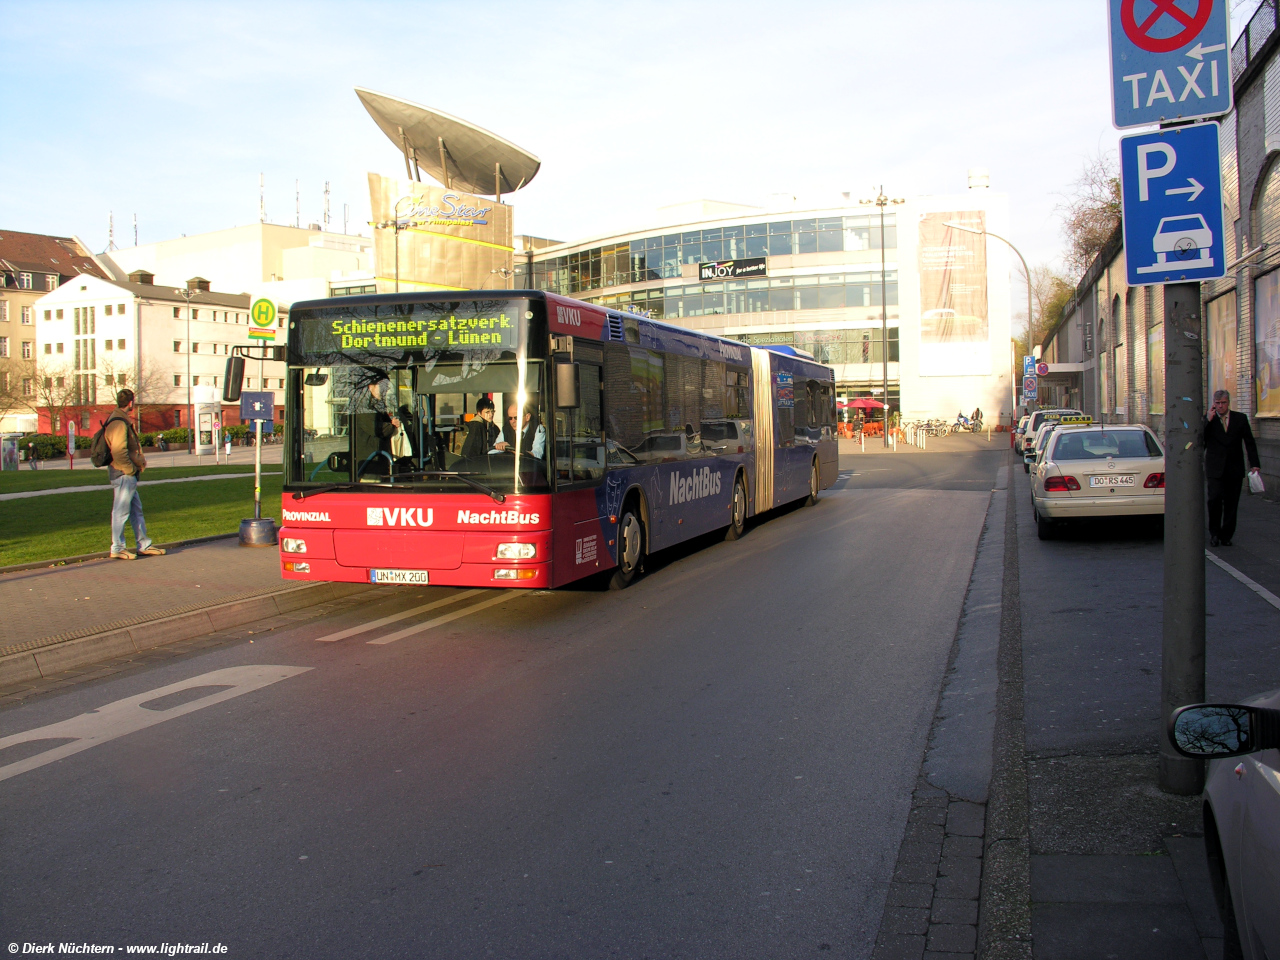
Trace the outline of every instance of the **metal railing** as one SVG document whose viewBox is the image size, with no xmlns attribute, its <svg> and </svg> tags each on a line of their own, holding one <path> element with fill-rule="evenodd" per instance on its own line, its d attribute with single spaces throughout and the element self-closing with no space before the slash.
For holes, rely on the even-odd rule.
<svg viewBox="0 0 1280 960">
<path fill-rule="evenodd" d="M 1276 30 L 1280 0 L 1262 0 L 1261 4 L 1251 17 L 1248 24 L 1232 46 L 1231 55 L 1231 71 L 1233 83 L 1257 57 L 1264 45 Z"/>
</svg>

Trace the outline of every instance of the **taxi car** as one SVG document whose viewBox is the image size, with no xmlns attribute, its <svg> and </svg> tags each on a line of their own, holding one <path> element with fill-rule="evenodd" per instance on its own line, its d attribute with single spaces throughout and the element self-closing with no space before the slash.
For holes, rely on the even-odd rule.
<svg viewBox="0 0 1280 960">
<path fill-rule="evenodd" d="M 1045 445 L 1051 433 L 1064 422 L 1092 423 L 1092 417 L 1064 415 L 1055 413 L 1051 418 L 1045 419 L 1038 429 L 1031 435 L 1032 439 L 1025 444 L 1025 451 L 1023 455 L 1024 465 L 1024 472 L 1030 473 L 1043 453 Z"/>
<path fill-rule="evenodd" d="M 1280 957 L 1280 853 L 1280 689 L 1239 703 L 1195 704 L 1180 708 L 1171 715 L 1166 732 L 1174 748 L 1183 756 L 1210 760 L 1203 798 L 1204 834 L 1210 877 L 1224 929 L 1224 956 L 1258 960 Z"/>
<path fill-rule="evenodd" d="M 1042 455 L 1038 458 L 1032 480 L 1032 498 L 1039 539 L 1052 539 L 1059 524 L 1077 518 L 1113 516 L 1164 516 L 1165 470 L 1164 451 L 1155 435 L 1143 425 L 1096 425 L 1065 420 L 1046 433 Z"/>
<path fill-rule="evenodd" d="M 1014 432 L 1014 445 L 1020 454 L 1022 451 L 1022 445 L 1028 423 L 1030 419 L 1029 414 L 1021 417 Z"/>
<path fill-rule="evenodd" d="M 1019 452 L 1025 455 L 1028 447 L 1032 444 L 1041 426 L 1048 420 L 1057 420 L 1064 416 L 1083 416 L 1083 411 L 1072 408 L 1044 408 L 1036 411 L 1029 415 Z"/>
</svg>

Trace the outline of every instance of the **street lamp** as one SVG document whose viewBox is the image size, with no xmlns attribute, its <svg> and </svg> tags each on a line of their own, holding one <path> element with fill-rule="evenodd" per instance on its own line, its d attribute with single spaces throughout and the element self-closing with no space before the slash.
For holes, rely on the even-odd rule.
<svg viewBox="0 0 1280 960">
<path fill-rule="evenodd" d="M 400 204 L 406 200 L 417 202 L 416 198 L 410 194 L 397 199 L 393 209 L 393 219 L 372 224 L 375 228 L 384 229 L 390 227 L 394 232 L 395 260 L 395 293 L 400 292 L 399 279 L 399 247 L 398 234 L 404 229 L 411 227 L 423 225 L 429 221 L 421 220 L 403 220 L 399 212 Z"/>
<path fill-rule="evenodd" d="M 1028 338 L 1030 337 L 1032 326 L 1032 290 L 1030 273 L 1025 259 L 1018 249 L 1007 239 L 1001 236 L 985 230 L 977 230 L 958 223 L 947 221 L 943 225 L 949 227 L 980 236 L 990 236 L 1006 244 L 1018 257 L 1022 264 L 1027 283 L 1028 322 Z M 1017 413 L 1015 365 L 1016 362 L 1011 354 L 1011 367 L 1010 371 L 1011 383 L 1011 433 L 1016 423 Z M 1028 339 L 1028 349 L 1030 349 L 1030 340 Z"/>
<path fill-rule="evenodd" d="M 882 382 L 884 409 L 884 433 L 883 440 L 886 447 L 890 447 L 889 426 L 888 382 L 887 373 L 888 356 L 887 335 L 887 299 L 885 233 L 885 208 L 890 204 L 896 205 L 905 203 L 905 199 L 890 199 L 883 193 L 883 186 L 879 186 L 879 194 L 872 200 L 859 200 L 862 205 L 874 204 L 879 207 L 881 263 L 882 336 Z"/>
<path fill-rule="evenodd" d="M 187 305 L 186 332 L 186 353 L 187 359 L 186 368 L 187 404 L 187 427 L 189 432 L 188 449 L 189 456 L 193 454 L 194 432 L 192 400 L 191 361 L 192 344 L 190 336 L 191 330 L 191 303 L 197 291 L 193 291 L 188 288 L 175 288 L 175 292 L 184 298 Z"/>
</svg>

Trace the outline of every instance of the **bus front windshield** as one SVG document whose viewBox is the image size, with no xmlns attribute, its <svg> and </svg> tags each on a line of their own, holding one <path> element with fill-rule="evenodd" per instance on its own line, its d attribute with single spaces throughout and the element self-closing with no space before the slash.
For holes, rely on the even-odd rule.
<svg viewBox="0 0 1280 960">
<path fill-rule="evenodd" d="M 548 458 L 551 447 L 547 431 L 545 363 L 523 358 L 523 346 L 514 335 L 489 349 L 431 349 L 429 344 L 413 343 L 414 350 L 382 349 L 379 342 L 354 349 L 349 345 L 340 351 L 295 350 L 293 359 L 317 361 L 291 369 L 294 436 L 288 480 L 293 486 L 415 489 L 448 492 L 478 490 L 495 495 L 548 490 Z M 419 323 L 454 321 L 464 312 L 455 304 L 410 304 Z M 325 316 L 329 330 L 403 326 L 404 320 L 358 320 L 356 328 Z M 439 307 L 454 308 L 442 316 Z M 379 341 L 393 339 L 377 333 Z"/>
</svg>

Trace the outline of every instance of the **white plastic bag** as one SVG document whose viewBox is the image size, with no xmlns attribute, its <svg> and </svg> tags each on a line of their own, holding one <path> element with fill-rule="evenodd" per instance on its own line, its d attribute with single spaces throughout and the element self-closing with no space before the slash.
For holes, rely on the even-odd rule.
<svg viewBox="0 0 1280 960">
<path fill-rule="evenodd" d="M 1250 490 L 1251 494 L 1261 494 L 1265 492 L 1264 484 L 1260 473 L 1254 472 L 1250 472 L 1248 477 Z"/>
</svg>

